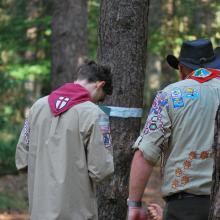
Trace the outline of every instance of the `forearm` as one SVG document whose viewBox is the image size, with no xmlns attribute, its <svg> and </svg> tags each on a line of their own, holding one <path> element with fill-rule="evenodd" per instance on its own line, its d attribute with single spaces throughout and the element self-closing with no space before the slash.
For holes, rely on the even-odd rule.
<svg viewBox="0 0 220 220">
<path fill-rule="evenodd" d="M 129 188 L 129 200 L 134 201 L 141 201 L 145 188 L 152 171 L 153 167 L 144 157 L 142 152 L 138 150 L 135 153 L 132 163 L 130 175 Z"/>
</svg>

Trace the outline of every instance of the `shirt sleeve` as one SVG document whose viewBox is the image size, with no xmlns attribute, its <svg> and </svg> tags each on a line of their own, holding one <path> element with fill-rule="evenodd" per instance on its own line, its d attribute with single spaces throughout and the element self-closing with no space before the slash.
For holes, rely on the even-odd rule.
<svg viewBox="0 0 220 220">
<path fill-rule="evenodd" d="M 168 138 L 170 137 L 171 131 L 171 122 L 169 114 L 169 106 L 167 93 L 163 92 L 164 91 L 159 91 L 156 96 L 153 103 L 144 127 L 141 134 L 137 139 L 134 145 L 133 146 L 134 149 L 138 149 L 142 151 L 146 160 L 147 160 L 153 164 L 155 164 L 158 160 L 160 156 L 164 146 L 168 144 Z"/>
<path fill-rule="evenodd" d="M 27 167 L 28 161 L 28 153 L 29 147 L 30 129 L 30 124 L 29 117 L 25 119 L 24 125 L 22 130 L 17 144 L 16 151 L 15 160 L 17 169 L 19 170 Z"/>
<path fill-rule="evenodd" d="M 92 179 L 96 182 L 98 182 L 102 180 L 114 172 L 113 153 L 111 137 L 110 130 L 109 119 L 107 115 L 103 113 L 104 114 L 100 114 L 95 118 L 91 133 L 90 138 L 87 149 L 87 157 L 89 174 Z"/>
</svg>

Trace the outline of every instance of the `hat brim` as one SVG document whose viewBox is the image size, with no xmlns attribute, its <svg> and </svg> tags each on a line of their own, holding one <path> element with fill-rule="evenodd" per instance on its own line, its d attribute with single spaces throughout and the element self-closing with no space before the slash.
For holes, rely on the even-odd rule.
<svg viewBox="0 0 220 220">
<path fill-rule="evenodd" d="M 194 70 L 199 69 L 197 68 L 201 68 L 201 66 L 196 64 L 193 64 L 188 62 L 178 61 L 180 60 L 173 55 L 168 55 L 166 59 L 167 59 L 168 64 L 173 68 L 178 70 L 178 67 L 179 63 L 180 63 Z M 212 61 L 204 64 L 203 66 L 206 68 L 220 69 L 220 47 L 216 47 L 214 51 L 215 55 L 215 59 Z"/>
<path fill-rule="evenodd" d="M 168 55 L 166 59 L 168 63 L 172 68 L 177 69 L 178 69 L 179 62 L 178 58 L 177 58 L 173 55 Z"/>
</svg>

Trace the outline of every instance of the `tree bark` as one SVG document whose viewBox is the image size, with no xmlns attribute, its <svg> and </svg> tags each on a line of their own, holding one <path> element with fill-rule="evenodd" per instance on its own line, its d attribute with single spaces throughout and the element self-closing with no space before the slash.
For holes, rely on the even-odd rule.
<svg viewBox="0 0 220 220">
<path fill-rule="evenodd" d="M 214 168 L 212 180 L 212 181 L 211 202 L 209 218 L 209 220 L 220 220 L 220 177 L 220 106 L 219 108 L 216 115 L 215 126 L 215 135 L 213 148 L 214 162 Z"/>
<path fill-rule="evenodd" d="M 102 63 L 110 65 L 113 75 L 113 84 L 114 88 L 112 97 L 108 98 L 105 104 L 122 107 L 131 107 L 142 108 L 143 104 L 143 95 L 144 77 L 146 62 L 147 28 L 147 21 L 149 5 L 149 0 L 123 0 L 119 1 L 115 0 L 101 0 L 101 7 L 98 44 L 98 60 Z M 131 146 L 139 134 L 141 118 L 131 118 L 127 119 L 119 118 L 112 118 L 110 119 L 112 133 L 115 169 L 114 175 L 110 182 L 108 181 L 99 186 L 98 191 L 99 220 L 123 220 L 126 218 L 127 210 L 126 200 L 128 196 L 128 183 L 130 167 L 132 156 Z"/>
<path fill-rule="evenodd" d="M 54 0 L 53 10 L 52 29 L 53 32 L 52 37 L 52 88 L 54 89 L 63 84 L 67 82 L 72 82 L 76 78 L 76 74 L 77 66 L 81 63 L 83 59 L 86 54 L 87 34 L 87 0 L 66 0 L 62 1 L 58 0 Z"/>
</svg>

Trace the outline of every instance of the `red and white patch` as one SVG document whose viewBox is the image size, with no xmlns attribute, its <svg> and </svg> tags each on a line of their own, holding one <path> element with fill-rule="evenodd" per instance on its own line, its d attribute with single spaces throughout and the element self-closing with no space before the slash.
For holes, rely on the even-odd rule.
<svg viewBox="0 0 220 220">
<path fill-rule="evenodd" d="M 59 110 L 66 106 L 66 105 L 70 99 L 67 97 L 60 96 L 56 101 L 56 109 Z"/>
</svg>

